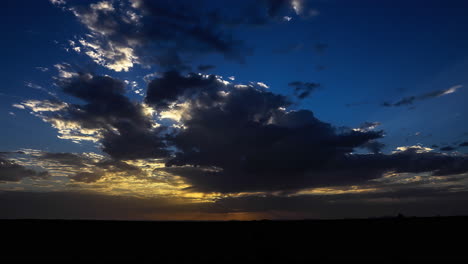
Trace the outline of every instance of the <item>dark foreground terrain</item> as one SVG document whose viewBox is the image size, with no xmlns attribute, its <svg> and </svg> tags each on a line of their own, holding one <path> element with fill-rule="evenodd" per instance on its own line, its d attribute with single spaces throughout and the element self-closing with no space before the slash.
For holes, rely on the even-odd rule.
<svg viewBox="0 0 468 264">
<path fill-rule="evenodd" d="M 298 263 L 341 262 L 356 261 L 372 263 L 394 263 L 404 260 L 414 262 L 436 262 L 443 263 L 468 260 L 468 217 L 437 217 L 435 218 L 400 218 L 356 220 L 218 222 L 153 222 L 107 221 L 31 220 L 0 220 L 2 235 L 0 263 L 21 261 L 55 263 L 88 262 L 169 263 L 202 263 Z"/>
</svg>

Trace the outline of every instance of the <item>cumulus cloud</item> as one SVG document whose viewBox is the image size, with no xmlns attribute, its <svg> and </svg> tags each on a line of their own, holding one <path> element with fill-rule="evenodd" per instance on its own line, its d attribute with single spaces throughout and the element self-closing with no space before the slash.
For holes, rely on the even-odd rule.
<svg viewBox="0 0 468 264">
<path fill-rule="evenodd" d="M 261 83 L 237 84 L 226 81 L 220 76 L 169 71 L 160 74 L 148 83 L 147 92 L 143 103 L 130 101 L 125 95 L 125 82 L 108 76 L 99 76 L 88 73 L 74 73 L 72 77 L 64 77 L 56 81 L 62 91 L 82 100 L 85 104 L 75 104 L 47 101 L 43 105 L 35 101 L 23 104 L 42 116 L 43 120 L 57 126 L 52 122 L 73 123 L 80 129 L 87 129 L 98 133 L 97 139 L 103 151 L 113 159 L 113 165 L 93 163 L 93 169 L 81 171 L 70 177 L 75 181 L 91 182 L 99 180 L 108 172 L 125 160 L 150 159 L 162 159 L 166 166 L 156 169 L 156 173 L 174 175 L 183 179 L 191 191 L 223 193 L 286 191 L 294 192 L 305 188 L 357 184 L 381 178 L 388 173 L 428 173 L 437 177 L 468 172 L 468 158 L 463 155 L 448 155 L 434 152 L 429 148 L 418 146 L 399 147 L 391 154 L 380 153 L 384 145 L 375 140 L 383 138 L 383 131 L 377 131 L 378 122 L 365 122 L 357 129 L 341 129 L 320 120 L 310 110 L 288 110 L 293 103 L 285 96 L 271 92 Z M 358 154 L 353 151 L 358 148 L 368 148 L 372 154 Z M 62 162 L 72 158 L 62 154 Z M 128 169 L 123 169 L 120 174 L 125 176 Z"/>
</svg>

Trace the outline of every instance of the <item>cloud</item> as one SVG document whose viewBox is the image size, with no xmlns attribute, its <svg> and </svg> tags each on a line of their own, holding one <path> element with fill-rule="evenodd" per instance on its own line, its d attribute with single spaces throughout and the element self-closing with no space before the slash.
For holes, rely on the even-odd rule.
<svg viewBox="0 0 468 264">
<path fill-rule="evenodd" d="M 30 157 L 36 159 L 32 162 L 40 163 L 44 167 L 54 167 L 63 168 L 62 171 L 68 171 L 68 177 L 75 182 L 79 182 L 90 183 L 95 182 L 108 175 L 112 175 L 122 177 L 146 177 L 149 175 L 139 167 L 123 161 L 117 160 L 107 157 L 85 153 L 81 154 L 73 153 L 64 153 L 56 152 L 58 153 L 38 151 L 35 155 Z"/>
<path fill-rule="evenodd" d="M 50 192 L 5 191 L 0 192 L 0 218 L 10 219 L 83 219 L 156 220 L 226 220 L 237 219 L 233 213 L 243 213 L 247 219 L 298 219 L 363 218 L 381 216 L 395 216 L 398 212 L 411 216 L 458 215 L 467 215 L 468 192 L 464 190 L 454 191 L 455 185 L 445 187 L 417 187 L 413 186 L 396 190 L 388 188 L 383 190 L 368 192 L 345 192 L 332 195 L 295 195 L 291 196 L 277 195 L 256 195 L 228 197 L 217 199 L 215 203 L 199 203 L 180 198 L 164 198 L 158 197 L 146 198 L 98 194 L 87 192 L 70 191 Z"/>
<path fill-rule="evenodd" d="M 386 107 L 394 107 L 412 105 L 416 101 L 424 100 L 439 97 L 450 94 L 454 93 L 463 86 L 461 85 L 456 85 L 444 90 L 439 90 L 427 93 L 417 96 L 411 96 L 405 97 L 401 99 L 394 103 L 384 102 L 382 105 Z"/>
<path fill-rule="evenodd" d="M 187 76 L 182 76 L 178 71 L 169 71 L 171 72 L 166 72 L 162 78 L 156 78 L 148 84 L 147 94 L 145 100 L 146 103 L 151 105 L 160 110 L 168 109 L 169 105 L 180 99 L 185 100 L 186 98 L 201 92 L 210 93 L 211 96 L 211 91 L 218 91 L 223 85 L 216 76 L 210 74 L 207 78 L 198 74 L 190 74 Z"/>
<path fill-rule="evenodd" d="M 160 128 L 153 127 L 153 122 L 146 114 L 144 108 L 141 104 L 132 102 L 125 96 L 125 86 L 124 82 L 105 76 L 96 76 L 89 74 L 83 74 L 75 78 L 69 79 L 64 79 L 61 85 L 63 91 L 85 101 L 86 105 L 74 105 L 63 111 L 59 114 L 62 119 L 78 122 L 82 127 L 90 129 L 99 129 L 102 136 L 101 143 L 105 152 L 114 157 L 123 159 L 128 158 L 132 159 L 139 158 L 163 156 L 166 154 L 164 142 L 157 135 Z"/>
<path fill-rule="evenodd" d="M 70 64 L 66 63 L 62 63 L 60 64 L 56 64 L 53 66 L 57 69 L 60 78 L 71 78 L 76 76 L 77 75 L 73 68 Z"/>
<path fill-rule="evenodd" d="M 458 145 L 461 147 L 467 147 L 468 146 L 468 142 L 463 142 Z"/>
<path fill-rule="evenodd" d="M 31 82 L 25 82 L 25 85 L 30 88 L 36 89 L 42 91 L 55 98 L 56 96 L 55 94 L 49 91 L 45 88 L 39 85 L 35 84 Z"/>
<path fill-rule="evenodd" d="M 14 182 L 18 182 L 26 178 L 37 179 L 45 179 L 49 177 L 49 173 L 46 171 L 38 171 L 31 169 L 29 169 L 14 162 L 14 161 L 6 159 L 0 155 L 0 181 Z"/>
<path fill-rule="evenodd" d="M 456 150 L 456 148 L 451 146 L 444 146 L 446 147 L 441 147 L 440 150 L 443 151 L 452 151 Z"/>
<path fill-rule="evenodd" d="M 21 103 L 22 108 L 17 104 L 13 106 L 20 109 L 25 109 L 26 107 L 30 109 L 34 112 L 56 112 L 67 107 L 68 105 L 67 103 L 61 102 L 57 100 L 28 100 Z"/>
<path fill-rule="evenodd" d="M 88 73 L 74 73 L 70 76 L 66 76 L 56 80 L 59 87 L 66 93 L 82 100 L 85 104 L 70 104 L 58 101 L 45 100 L 41 101 L 32 100 L 21 103 L 36 112 L 39 117 L 59 130 L 62 138 L 71 139 L 77 142 L 84 140 L 99 141 L 104 151 L 113 157 L 121 159 L 128 158 L 132 159 L 150 157 L 165 156 L 167 152 L 162 138 L 157 137 L 162 128 L 157 128 L 142 104 L 130 101 L 125 95 L 125 82 L 106 76 L 98 76 Z"/>
<path fill-rule="evenodd" d="M 117 4 L 107 1 L 103 1 L 87 6 L 83 5 L 71 7 L 76 18 L 92 33 L 78 41 L 83 51 L 97 63 L 103 66 L 116 71 L 127 71 L 136 64 L 148 65 L 157 64 L 163 67 L 183 69 L 187 67 L 183 58 L 211 53 L 219 53 L 230 59 L 241 61 L 244 53 L 242 42 L 234 39 L 228 29 L 224 27 L 220 16 L 212 11 L 203 10 L 199 5 L 195 6 L 187 0 L 178 2 L 134 0 Z"/>
<path fill-rule="evenodd" d="M 375 154 L 380 153 L 381 151 L 385 146 L 386 145 L 382 143 L 374 140 L 372 141 L 370 141 L 365 143 L 360 147 L 368 149 L 370 151 Z"/>
<path fill-rule="evenodd" d="M 62 6 L 60 5 L 65 5 L 66 3 L 66 1 L 64 0 L 50 0 L 50 1 L 53 5 Z"/>
<path fill-rule="evenodd" d="M 82 100 L 83 104 L 75 104 L 47 101 L 45 107 L 37 102 L 27 104 L 47 122 L 60 127 L 56 124 L 76 124 L 77 128 L 91 130 L 99 136 L 94 136 L 104 152 L 109 155 L 114 165 L 104 166 L 94 162 L 84 163 L 92 166 L 71 176 L 71 180 L 89 182 L 101 179 L 120 162 L 143 159 L 161 159 L 167 166 L 154 169 L 154 173 L 181 177 L 189 192 L 222 193 L 296 191 L 312 187 L 339 186 L 362 183 L 381 178 L 388 173 L 426 173 L 437 176 L 446 176 L 468 172 L 467 156 L 461 155 L 445 155 L 421 146 L 400 147 L 391 154 L 379 153 L 384 145 L 376 141 L 383 137 L 383 131 L 373 130 L 381 123 L 375 122 L 366 122 L 356 129 L 340 129 L 320 120 L 310 110 L 288 110 L 293 103 L 285 96 L 273 93 L 261 83 L 237 84 L 226 81 L 220 76 L 169 71 L 160 74 L 148 83 L 147 92 L 144 102 L 132 102 L 125 94 L 125 83 L 109 76 L 99 76 L 88 73 L 74 73 L 73 77 L 61 78 L 56 82 L 64 92 Z M 353 151 L 358 148 L 368 148 L 373 154 L 358 154 Z M 123 176 L 138 172 L 122 168 L 118 173 Z M 63 162 L 71 162 L 73 156 L 59 155 Z"/>
<path fill-rule="evenodd" d="M 163 170 L 183 177 L 197 190 L 207 192 L 235 192 L 298 189 L 313 186 L 352 184 L 382 177 L 384 173 L 391 171 L 406 172 L 431 172 L 438 174 L 457 168 L 461 171 L 465 171 L 466 166 L 457 167 L 457 164 L 465 163 L 466 157 L 449 157 L 436 153 L 426 154 L 416 147 L 400 148 L 398 152 L 390 155 L 378 154 L 384 144 L 374 141 L 382 136 L 382 131 L 371 131 L 381 123 L 375 122 L 364 123 L 359 130 L 349 129 L 341 133 L 330 124 L 319 121 L 309 110 L 291 111 L 284 110 L 291 104 L 286 98 L 254 87 L 225 84 L 221 83 L 213 76 L 204 78 L 199 75 L 183 75 L 168 73 L 162 77 L 153 81 L 148 90 L 148 95 L 152 94 L 165 95 L 168 89 L 171 96 L 148 97 L 146 102 L 160 109 L 183 102 L 189 105 L 181 119 L 184 128 L 174 135 L 169 141 L 177 150 L 174 158 L 170 159 Z M 371 149 L 375 154 L 358 155 L 351 152 L 358 147 Z"/>
<path fill-rule="evenodd" d="M 197 68 L 198 70 L 202 72 L 205 71 L 211 70 L 217 67 L 213 65 L 199 65 Z"/>
<path fill-rule="evenodd" d="M 149 84 L 146 102 L 157 109 L 167 109 L 170 105 L 184 102 L 190 105 L 182 117 L 181 122 L 185 128 L 172 135 L 169 141 L 177 149 L 176 156 L 168 161 L 167 165 L 175 167 L 163 169 L 183 176 L 199 190 L 228 192 L 262 190 L 269 190 L 281 188 L 300 188 L 304 183 L 305 174 L 309 168 L 320 165 L 330 155 L 331 160 L 370 140 L 381 137 L 381 133 L 372 131 L 367 132 L 351 131 L 345 134 L 336 134 L 332 125 L 319 121 L 309 110 L 289 111 L 283 110 L 291 104 L 286 97 L 263 90 L 261 86 L 242 86 L 222 83 L 213 76 L 188 75 L 183 76 L 174 72 L 168 72 L 162 77 L 156 79 Z M 288 177 L 282 176 L 288 173 Z"/>
<path fill-rule="evenodd" d="M 50 68 L 44 67 L 35 67 L 36 69 L 43 72 L 47 72 L 49 69 Z"/>
<path fill-rule="evenodd" d="M 381 125 L 381 123 L 379 122 L 364 122 L 357 128 L 356 128 L 352 130 L 361 131 L 368 131 L 372 130 Z"/>
<path fill-rule="evenodd" d="M 290 82 L 288 85 L 292 87 L 294 87 L 294 92 L 296 96 L 300 99 L 303 99 L 307 97 L 314 91 L 320 87 L 320 85 L 321 84 L 308 82 L 294 81 L 295 82 Z"/>
<path fill-rule="evenodd" d="M 219 200 L 213 208 L 221 212 L 226 212 L 235 209 L 245 212 L 262 212 L 271 219 L 332 219 L 355 218 L 366 218 L 380 216 L 395 216 L 398 212 L 405 215 L 416 216 L 455 215 L 463 215 L 467 214 L 466 206 L 462 206 L 468 201 L 468 192 L 464 191 L 454 191 L 449 188 L 403 188 L 396 191 L 387 189 L 385 191 L 343 194 L 336 194 L 331 196 L 319 195 L 301 195 L 288 197 L 275 195 L 262 195 L 238 197 L 231 197 Z"/>
<path fill-rule="evenodd" d="M 19 109 L 25 109 L 25 106 L 24 106 L 20 104 L 13 104 L 12 106 Z"/>
<path fill-rule="evenodd" d="M 241 2 L 226 2 L 224 7 L 212 2 L 202 0 L 196 4 L 185 0 L 176 2 L 163 0 L 152 1 L 146 0 L 130 0 L 117 3 L 110 1 L 100 1 L 87 5 L 80 3 L 69 8 L 80 22 L 84 25 L 89 32 L 75 43 L 72 48 L 87 55 L 96 63 L 115 71 L 126 71 L 138 64 L 145 66 L 156 64 L 167 69 L 189 69 L 190 59 L 208 54 L 219 54 L 230 60 L 243 62 L 245 55 L 250 54 L 251 50 L 240 39 L 236 38 L 234 33 L 236 28 L 262 25 L 274 21 L 282 21 L 286 15 L 290 15 L 294 12 L 302 17 L 310 17 L 312 13 L 307 1 L 289 0 L 261 0 Z"/>
</svg>

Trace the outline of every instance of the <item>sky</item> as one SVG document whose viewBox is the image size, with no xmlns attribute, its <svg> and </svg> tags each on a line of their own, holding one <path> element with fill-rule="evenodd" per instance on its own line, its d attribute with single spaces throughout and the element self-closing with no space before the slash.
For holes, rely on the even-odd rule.
<svg viewBox="0 0 468 264">
<path fill-rule="evenodd" d="M 464 1 L 277 0 L 225 1 L 113 0 L 99 1 L 55 0 L 9 0 L 2 3 L 0 27 L 4 37 L 0 45 L 2 55 L 0 97 L 0 218 L 167 220 L 226 220 L 362 218 L 402 214 L 415 216 L 466 215 L 468 198 L 468 108 L 465 102 L 468 97 L 468 38 L 466 34 L 468 3 Z"/>
</svg>

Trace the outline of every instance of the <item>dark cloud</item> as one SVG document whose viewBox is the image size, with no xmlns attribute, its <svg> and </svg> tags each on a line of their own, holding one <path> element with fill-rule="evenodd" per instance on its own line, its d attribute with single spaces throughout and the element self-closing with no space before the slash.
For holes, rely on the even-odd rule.
<svg viewBox="0 0 468 264">
<path fill-rule="evenodd" d="M 441 147 L 440 150 L 443 151 L 452 151 L 456 150 L 456 148 L 451 146 L 444 146 L 446 147 Z"/>
<path fill-rule="evenodd" d="M 255 83 L 243 85 L 229 83 L 214 75 L 185 74 L 175 71 L 169 71 L 149 82 L 145 102 L 156 112 L 154 120 L 144 113 L 143 104 L 130 101 L 124 94 L 124 84 L 114 78 L 83 73 L 59 82 L 64 92 L 83 100 L 85 104 L 66 104 L 61 110 L 51 113 L 56 119 L 78 123 L 84 128 L 99 129 L 101 137 L 99 141 L 104 151 L 114 159 L 101 164 L 90 164 L 94 167 L 70 177 L 76 181 L 90 182 L 97 180 L 105 173 L 116 170 L 123 175 L 139 174 L 120 161 L 125 159 L 164 158 L 168 167 L 159 169 L 180 176 L 197 191 L 230 193 L 250 191 L 291 191 L 318 186 L 335 186 L 361 183 L 381 177 L 387 172 L 428 173 L 440 176 L 464 173 L 468 168 L 466 156 L 450 156 L 434 152 L 422 153 L 417 147 L 390 154 L 379 153 L 384 145 L 376 141 L 383 136 L 383 131 L 373 131 L 379 122 L 366 122 L 356 129 L 341 129 L 317 119 L 310 110 L 287 110 L 293 103 L 285 96 L 276 94 Z M 162 111 L 180 111 L 180 120 L 174 122 L 182 128 L 169 127 L 161 124 L 155 126 L 155 121 L 163 123 L 159 118 Z M 70 155 L 50 155 L 46 158 L 59 160 L 71 164 L 80 164 Z M 355 148 L 368 148 L 373 154 L 354 154 Z M 305 85 L 299 82 L 293 85 Z"/>
<path fill-rule="evenodd" d="M 363 148 L 365 148 L 372 152 L 376 154 L 381 152 L 381 151 L 385 146 L 386 145 L 382 143 L 374 140 L 372 141 L 367 142 L 360 146 Z"/>
<path fill-rule="evenodd" d="M 213 91 L 218 91 L 222 85 L 214 75 L 210 75 L 208 79 L 200 75 L 192 73 L 187 76 L 182 76 L 178 71 L 169 71 L 171 72 L 166 72 L 162 78 L 156 78 L 148 84 L 147 94 L 144 101 L 158 109 L 163 110 L 168 108 L 170 104 L 178 100 L 179 98 L 184 99 L 192 96 L 200 92 L 208 93 L 211 95 L 217 97 Z"/>
<path fill-rule="evenodd" d="M 25 178 L 38 179 L 45 179 L 49 178 L 49 173 L 46 171 L 39 171 L 27 168 L 11 160 L 6 159 L 0 155 L 0 182 L 3 181 L 19 182 Z"/>
<path fill-rule="evenodd" d="M 350 131 L 338 135 L 332 126 L 317 119 L 312 112 L 305 110 L 287 112 L 283 109 L 291 105 L 286 97 L 250 86 L 225 85 L 211 76 L 203 78 L 198 75 L 182 76 L 173 72 L 169 72 L 149 84 L 147 102 L 156 106 L 157 109 L 166 109 L 169 104 L 180 101 L 190 104 L 187 117 L 183 118 L 184 129 L 173 135 L 170 141 L 177 150 L 174 158 L 170 159 L 166 165 L 173 167 L 164 170 L 183 176 L 199 190 L 229 192 L 256 190 L 269 190 L 299 188 L 321 181 L 329 168 L 327 164 L 337 162 L 356 147 L 382 136 L 381 132 L 367 131 Z M 308 175 L 311 169 L 321 172 L 318 180 Z M 196 168 L 179 167 L 186 165 L 196 166 Z M 219 91 L 227 91 L 222 97 Z M 346 175 L 336 175 L 338 179 Z M 152 94 L 159 94 L 156 98 Z"/>
<path fill-rule="evenodd" d="M 278 0 L 226 1 L 221 2 L 202 0 L 195 2 L 188 0 L 173 1 L 165 0 L 130 0 L 117 2 L 110 1 L 78 3 L 70 8 L 79 21 L 91 32 L 85 37 L 72 42 L 72 48 L 79 47 L 81 51 L 89 56 L 97 63 L 117 71 L 126 71 L 136 64 L 149 65 L 156 64 L 167 69 L 186 70 L 193 59 L 206 54 L 221 54 L 226 58 L 234 61 L 243 62 L 246 55 L 251 54 L 251 49 L 233 34 L 237 28 L 263 25 L 272 22 L 283 22 L 285 16 L 295 13 L 303 18 L 316 15 L 317 11 L 311 8 L 309 1 Z"/>
<path fill-rule="evenodd" d="M 387 107 L 396 106 L 400 106 L 409 105 L 413 104 L 417 97 L 413 96 L 409 96 L 411 97 L 406 97 L 401 99 L 398 101 L 394 103 L 385 102 L 384 101 L 383 106 Z"/>
<path fill-rule="evenodd" d="M 226 58 L 242 62 L 245 55 L 251 52 L 241 40 L 236 39 L 233 35 L 233 27 L 265 24 L 281 17 L 287 13 L 293 12 L 293 5 L 291 0 L 261 0 L 249 2 L 223 2 L 225 6 L 210 2 L 203 1 L 195 3 L 191 1 L 143 0 L 131 0 L 118 3 L 109 2 L 99 2 L 88 5 L 77 5 L 70 8 L 79 20 L 91 33 L 87 38 L 78 40 L 75 45 L 80 45 L 97 63 L 117 71 L 127 70 L 135 64 L 151 65 L 156 64 L 169 69 L 186 69 L 190 59 L 199 55 L 216 53 L 221 54 Z M 303 9 L 309 8 L 303 3 Z"/>
<path fill-rule="evenodd" d="M 56 162 L 65 165 L 69 165 L 78 167 L 82 167 L 86 165 L 86 162 L 89 162 L 89 159 L 84 159 L 83 157 L 73 153 L 61 153 L 43 152 L 38 158 L 39 160 L 43 160 Z"/>
<path fill-rule="evenodd" d="M 198 70 L 202 72 L 205 71 L 211 70 L 217 67 L 213 65 L 199 65 L 197 68 Z"/>
<path fill-rule="evenodd" d="M 103 177 L 107 173 L 116 173 L 122 176 L 128 177 L 132 176 L 136 177 L 143 176 L 147 176 L 145 172 L 139 167 L 115 159 L 103 158 L 96 161 L 96 159 L 83 154 L 67 153 L 40 152 L 36 157 L 29 157 L 31 158 L 35 158 L 39 161 L 49 163 L 51 162 L 59 166 L 66 166 L 72 168 L 72 171 L 78 171 L 72 175 L 68 177 L 74 181 L 89 183 L 97 181 Z"/>
<path fill-rule="evenodd" d="M 101 178 L 104 174 L 100 172 L 79 172 L 69 178 L 75 181 L 80 182 L 88 183 L 95 182 Z"/>
<path fill-rule="evenodd" d="M 164 157 L 168 154 L 164 140 L 159 134 L 165 129 L 162 127 L 154 128 L 152 119 L 144 113 L 143 107 L 140 103 L 132 102 L 125 94 L 125 83 L 119 80 L 106 76 L 98 76 L 88 73 L 81 73 L 71 78 L 61 78 L 58 83 L 64 92 L 84 101 L 84 104 L 68 104 L 60 110 L 48 114 L 47 118 L 53 122 L 57 121 L 78 123 L 82 129 L 94 129 L 98 130 L 102 138 L 100 140 L 104 152 L 117 159 L 127 159 Z"/>
<path fill-rule="evenodd" d="M 401 99 L 394 103 L 386 102 L 385 102 L 381 105 L 387 107 L 392 107 L 407 106 L 411 105 L 416 101 L 424 100 L 438 97 L 452 93 L 456 92 L 456 90 L 462 87 L 461 85 L 457 85 L 451 87 L 447 89 L 434 91 L 417 96 L 411 96 L 405 97 Z"/>
<path fill-rule="evenodd" d="M 389 155 L 381 154 L 351 154 L 355 148 L 364 147 L 378 153 L 384 145 L 374 141 L 382 136 L 382 131 L 371 131 L 379 122 L 365 122 L 361 129 L 355 130 L 348 129 L 340 132 L 334 127 L 315 118 L 312 112 L 305 110 L 287 112 L 283 110 L 291 104 L 285 97 L 266 91 L 247 86 L 240 88 L 223 84 L 215 85 L 216 81 L 208 76 L 205 88 L 199 85 L 191 86 L 181 86 L 169 101 L 161 100 L 155 102 L 164 102 L 163 107 L 184 97 L 183 102 L 190 102 L 187 116 L 182 119 L 185 128 L 174 135 L 170 141 L 177 150 L 174 157 L 167 162 L 168 168 L 161 169 L 185 178 L 197 191 L 232 192 L 255 191 L 291 190 L 315 186 L 353 184 L 381 177 L 385 172 L 432 172 L 438 175 L 446 175 L 451 171 L 466 171 L 466 158 L 446 156 L 438 153 L 419 153 L 415 148 Z M 189 82 L 201 83 L 200 77 L 178 75 L 169 86 L 176 87 L 178 83 L 183 84 Z M 227 91 L 226 95 L 218 96 L 220 89 Z M 160 83 L 168 78 L 163 77 L 153 82 Z"/>
<path fill-rule="evenodd" d="M 228 29 L 222 26 L 221 17 L 213 10 L 205 10 L 206 5 L 199 5 L 189 1 L 179 1 L 175 2 L 163 0 L 156 1 L 136 0 L 117 4 L 103 5 L 99 3 L 84 5 L 74 6 L 73 11 L 80 21 L 92 32 L 92 37 L 85 40 L 92 45 L 82 45 L 87 49 L 92 49 L 101 55 L 101 64 L 117 71 L 126 70 L 132 67 L 134 63 L 145 64 L 158 64 L 163 67 L 176 68 L 186 68 L 186 57 L 208 53 L 219 53 L 230 59 L 242 60 L 244 50 L 242 42 L 234 39 Z M 98 63 L 99 59 L 94 58 Z"/>
<path fill-rule="evenodd" d="M 314 91 L 320 87 L 320 85 L 321 84 L 308 82 L 294 81 L 295 82 L 290 82 L 288 85 L 292 87 L 294 87 L 294 93 L 299 99 L 303 99 L 307 97 Z"/>
<path fill-rule="evenodd" d="M 461 147 L 468 147 L 468 142 L 463 142 L 458 145 Z"/>
</svg>

